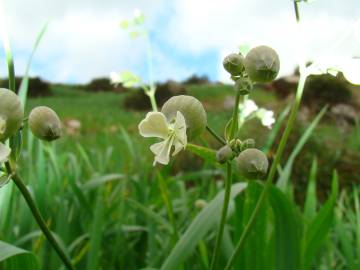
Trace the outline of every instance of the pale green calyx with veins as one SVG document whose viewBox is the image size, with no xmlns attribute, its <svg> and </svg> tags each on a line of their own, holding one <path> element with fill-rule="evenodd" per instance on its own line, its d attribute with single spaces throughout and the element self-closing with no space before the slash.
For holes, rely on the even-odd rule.
<svg viewBox="0 0 360 270">
<path fill-rule="evenodd" d="M 177 111 L 176 116 L 169 122 L 163 113 L 159 112 L 150 112 L 147 114 L 145 119 L 141 121 L 138 128 L 140 133 L 143 137 L 154 137 L 159 138 L 164 140 L 154 144 L 150 146 L 150 150 L 154 153 L 155 157 L 153 165 L 157 165 L 155 164 L 158 163 L 165 165 L 169 163 L 171 151 L 173 156 L 180 152 L 180 151 L 186 147 L 187 143 L 187 137 L 186 130 L 187 128 L 185 119 L 183 115 L 180 111 Z M 173 145 L 175 150 L 172 152 Z"/>
<path fill-rule="evenodd" d="M 8 157 L 10 154 L 11 150 L 4 144 L 0 142 L 0 164 L 6 161 L 7 161 Z M 0 136 L 5 133 L 6 127 L 6 121 L 1 116 L 0 118 Z"/>
</svg>

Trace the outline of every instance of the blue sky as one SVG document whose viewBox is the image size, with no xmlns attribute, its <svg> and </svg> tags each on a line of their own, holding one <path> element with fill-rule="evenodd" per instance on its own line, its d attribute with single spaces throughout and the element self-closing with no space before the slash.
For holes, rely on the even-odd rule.
<svg viewBox="0 0 360 270">
<path fill-rule="evenodd" d="M 302 5 L 301 12 L 304 24 L 304 38 L 300 38 L 294 22 L 293 6 L 291 0 L 195 0 L 121 0 L 57 0 L 1 0 L 14 53 L 17 74 L 22 74 L 37 34 L 46 22 L 50 19 L 50 24 L 33 62 L 31 74 L 56 82 L 82 83 L 99 76 L 107 76 L 113 71 L 129 70 L 146 78 L 146 47 L 142 39 L 131 40 L 125 31 L 119 27 L 119 22 L 133 16 L 134 9 L 138 8 L 146 14 L 146 25 L 150 31 L 153 44 L 154 68 L 155 79 L 162 81 L 169 79 L 183 80 L 193 74 L 206 75 L 213 80 L 227 81 L 228 77 L 220 65 L 225 54 L 237 51 L 240 44 L 247 43 L 253 46 L 265 44 L 270 45 L 278 51 L 281 61 L 281 75 L 288 74 L 294 69 L 299 55 L 299 46 L 306 49 L 307 57 L 311 58 L 320 54 L 345 32 L 354 27 L 354 23 L 360 19 L 360 0 L 318 0 L 310 4 Z M 6 77 L 5 58 L 1 49 L 0 56 L 0 77 Z"/>
</svg>

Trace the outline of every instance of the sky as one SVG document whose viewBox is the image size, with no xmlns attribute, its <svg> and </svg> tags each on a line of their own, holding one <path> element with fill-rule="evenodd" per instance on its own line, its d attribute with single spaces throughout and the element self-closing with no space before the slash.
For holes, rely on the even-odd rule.
<svg viewBox="0 0 360 270">
<path fill-rule="evenodd" d="M 86 83 L 95 77 L 108 76 L 111 72 L 129 70 L 148 80 L 147 63 L 147 47 L 144 38 L 132 39 L 119 25 L 122 20 L 132 18 L 135 9 L 141 10 L 146 16 L 146 27 L 150 34 L 152 47 L 154 80 L 163 81 L 168 79 L 183 80 L 194 74 L 207 76 L 213 81 L 228 81 L 228 76 L 222 67 L 222 60 L 227 54 L 239 51 L 239 46 L 246 44 L 251 46 L 268 45 L 272 47 L 278 52 L 281 62 L 280 76 L 290 74 L 295 68 L 300 52 L 305 50 L 307 58 L 315 57 L 327 49 L 347 31 L 360 28 L 360 23 L 355 28 L 354 23 L 360 20 L 360 0 L 320 0 L 301 5 L 301 18 L 304 26 L 300 31 L 295 23 L 294 8 L 291 0 L 132 0 L 0 0 L 14 56 L 16 74 L 23 74 L 36 37 L 45 24 L 49 22 L 48 28 L 34 57 L 30 71 L 30 76 L 39 76 L 51 82 L 74 83 Z M 0 77 L 6 77 L 6 66 L 3 48 L 0 48 Z M 0 30 L 6 25 L 2 23 Z"/>
</svg>

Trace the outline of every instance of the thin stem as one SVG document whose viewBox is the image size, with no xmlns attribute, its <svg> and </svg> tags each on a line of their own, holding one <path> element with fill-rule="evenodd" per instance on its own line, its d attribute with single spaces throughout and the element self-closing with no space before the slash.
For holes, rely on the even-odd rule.
<svg viewBox="0 0 360 270">
<path fill-rule="evenodd" d="M 221 217 L 220 225 L 215 244 L 215 247 L 211 263 L 210 269 L 212 270 L 217 269 L 217 265 L 220 252 L 220 248 L 222 240 L 225 225 L 226 221 L 228 208 L 230 199 L 231 188 L 232 182 L 232 168 L 231 163 L 227 162 L 227 176 L 225 184 L 225 190 L 224 199 Z"/>
<path fill-rule="evenodd" d="M 211 135 L 219 142 L 223 145 L 226 145 L 226 141 L 221 137 L 213 130 L 207 125 L 206 128 Z"/>
<path fill-rule="evenodd" d="M 305 83 L 307 76 L 307 72 L 301 71 L 299 81 L 297 89 L 295 101 L 292 108 L 290 116 L 288 120 L 286 128 L 282 136 L 280 143 L 276 152 L 275 159 L 271 167 L 263 190 L 261 194 L 253 212 L 242 234 L 238 243 L 225 268 L 225 270 L 230 270 L 236 258 L 239 254 L 252 227 L 256 219 L 257 215 L 263 204 L 276 172 L 279 163 L 288 139 L 296 119 L 297 114 L 301 101 L 303 91 Z"/>
<path fill-rule="evenodd" d="M 37 207 L 32 197 L 19 175 L 16 174 L 11 167 L 9 162 L 6 162 L 5 165 L 8 172 L 14 182 L 24 198 L 34 217 L 37 223 L 49 242 L 53 247 L 65 265 L 69 270 L 75 270 L 75 269 L 71 262 L 54 237 L 48 228 Z"/>
<path fill-rule="evenodd" d="M 230 194 L 231 190 L 232 174 L 232 170 L 231 163 L 227 162 L 227 176 L 225 184 L 225 195 L 222 211 L 220 225 L 216 239 L 215 246 L 211 263 L 210 269 L 212 270 L 217 269 L 217 264 L 219 256 L 221 243 L 222 242 L 224 227 L 225 227 L 226 219 L 229 203 Z M 236 93 L 234 106 L 233 111 L 231 126 L 229 137 L 230 142 L 235 136 L 238 129 L 238 113 L 239 109 L 238 107 L 240 100 L 240 91 L 237 91 Z"/>
<path fill-rule="evenodd" d="M 234 138 L 236 134 L 238 125 L 238 116 L 239 108 L 240 94 L 241 96 L 240 91 L 237 91 L 236 93 L 234 109 L 233 110 L 232 120 L 231 124 L 231 128 L 229 136 L 230 140 Z"/>
<path fill-rule="evenodd" d="M 156 100 L 155 97 L 155 91 L 156 90 L 152 89 L 148 92 L 147 93 L 147 94 L 149 97 L 151 104 L 152 109 L 155 113 L 156 112 L 158 111 L 157 106 Z"/>
<path fill-rule="evenodd" d="M 298 0 L 294 0 L 294 5 L 296 20 L 298 22 L 300 22 L 300 15 L 299 11 Z"/>
</svg>

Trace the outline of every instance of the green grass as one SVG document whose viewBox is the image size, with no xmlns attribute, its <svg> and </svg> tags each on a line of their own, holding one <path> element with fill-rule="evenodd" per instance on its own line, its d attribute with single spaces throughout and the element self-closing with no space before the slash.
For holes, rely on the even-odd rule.
<svg viewBox="0 0 360 270">
<path fill-rule="evenodd" d="M 78 269 L 173 269 L 174 264 L 180 269 L 208 270 L 215 239 L 216 221 L 220 214 L 222 182 L 224 173 L 221 167 L 202 160 L 187 151 L 174 158 L 169 166 L 152 168 L 152 156 L 148 148 L 153 141 L 141 138 L 138 134 L 137 125 L 147 112 L 126 111 L 122 104 L 126 94 L 104 93 L 89 93 L 63 86 L 53 86 L 54 96 L 27 100 L 27 112 L 37 105 L 46 105 L 56 110 L 62 119 L 78 119 L 82 124 L 81 134 L 74 136 L 66 134 L 62 139 L 52 144 L 41 143 L 30 135 L 25 127 L 25 145 L 19 171 L 28 185 L 48 225 L 61 241 Z M 268 201 L 260 213 L 259 220 L 245 247 L 245 251 L 237 260 L 235 269 L 285 269 L 301 262 L 307 270 L 310 264 L 317 269 L 333 269 L 334 261 L 338 265 L 335 269 L 356 269 L 358 262 L 355 258 L 359 248 L 350 249 L 346 241 L 354 243 L 360 239 L 358 201 L 349 193 L 334 217 L 337 177 L 334 173 L 332 196 L 327 189 L 323 200 L 316 200 L 316 182 L 325 181 L 331 183 L 331 176 L 324 179 L 318 175 L 321 170 L 319 164 L 324 161 L 320 157 L 309 174 L 305 167 L 300 174 L 306 179 L 311 179 L 306 196 L 305 210 L 300 204 L 296 204 L 291 191 L 283 192 L 273 187 Z M 38 258 L 42 269 L 61 269 L 61 263 L 39 231 L 19 193 L 9 184 L 0 190 L 0 199 L 4 199 L 7 193 L 11 195 L 6 208 L 5 216 L 0 223 L 0 240 L 30 251 Z M 244 190 L 240 183 L 243 179 L 235 173 L 229 221 L 225 229 L 220 265 L 224 267 L 263 187 L 261 183 L 253 182 Z M 217 131 L 222 130 L 231 114 L 231 109 L 225 110 L 222 105 L 227 95 L 232 95 L 232 87 L 216 85 L 212 86 L 189 86 L 188 93 L 202 100 L 208 112 L 209 124 Z M 331 124 L 321 124 L 314 132 L 304 147 L 326 139 L 336 144 L 339 140 Z M 256 137 L 259 148 L 264 145 L 269 131 L 254 120 L 248 123 L 242 131 L 242 137 Z M 252 95 L 257 103 L 280 112 L 285 104 L 278 102 L 272 93 L 257 88 Z M 205 139 L 213 146 L 219 146 L 207 133 L 195 143 L 206 146 Z M 307 125 L 298 125 L 292 143 L 297 142 Z M 207 202 L 206 208 L 198 208 L 196 202 L 199 198 Z M 288 181 L 290 190 L 298 175 L 293 173 Z M 317 149 L 311 156 L 311 160 L 322 150 Z M 297 158 L 291 168 L 298 168 Z M 345 226 L 351 228 L 351 234 L 346 233 Z M 331 226 L 333 218 L 337 227 Z M 351 210 L 347 211 L 345 205 Z"/>
</svg>

